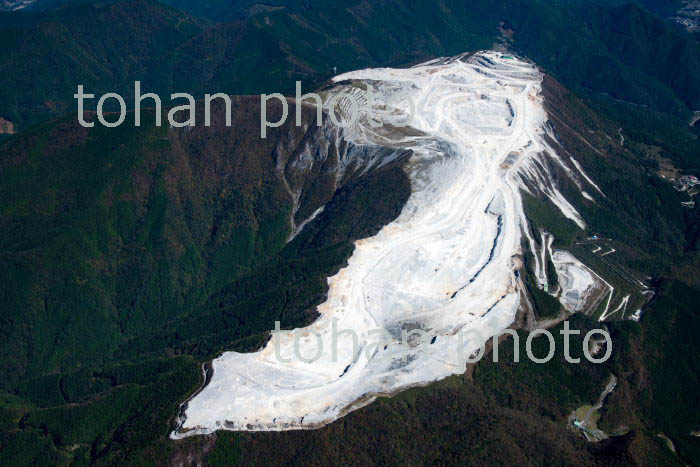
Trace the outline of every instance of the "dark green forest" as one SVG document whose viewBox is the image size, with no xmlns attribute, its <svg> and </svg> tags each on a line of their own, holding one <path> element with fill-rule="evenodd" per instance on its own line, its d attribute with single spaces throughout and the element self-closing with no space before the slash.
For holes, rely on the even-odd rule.
<svg viewBox="0 0 700 467">
<path fill-rule="evenodd" d="M 680 207 L 686 197 L 657 175 L 661 157 L 686 172 L 700 176 L 700 130 L 688 127 L 690 111 L 700 109 L 700 43 L 663 17 L 669 4 L 650 0 L 641 5 L 615 1 L 493 1 L 393 2 L 274 1 L 254 9 L 252 1 L 129 1 L 52 3 L 45 10 L 0 14 L 0 116 L 14 123 L 19 133 L 0 138 L 0 465 L 222 465 L 301 462 L 313 464 L 405 463 L 667 465 L 700 464 L 700 439 L 689 434 L 698 428 L 698 334 L 700 330 L 700 208 Z M 649 276 L 655 293 L 639 321 L 607 322 L 614 341 L 614 357 L 604 365 L 571 365 L 557 358 L 546 366 L 508 364 L 512 340 L 501 342 L 501 364 L 486 358 L 463 375 L 380 400 L 320 430 L 277 433 L 222 433 L 175 442 L 168 439 L 180 404 L 203 384 L 202 365 L 225 350 L 251 351 L 265 342 L 275 320 L 290 328 L 310 323 L 327 290 L 326 278 L 344 266 L 356 239 L 367 237 L 397 216 L 411 191 L 400 160 L 364 177 L 349 177 L 336 192 L 321 171 L 307 174 L 301 182 L 318 187 L 300 209 L 304 214 L 326 205 L 321 215 L 288 244 L 293 202 L 276 169 L 275 148 L 286 137 L 303 142 L 303 131 L 290 125 L 270 130 L 267 140 L 258 138 L 259 102 L 255 97 L 235 97 L 233 131 L 216 125 L 191 131 L 154 127 L 152 111 L 140 128 L 134 127 L 132 114 L 120 128 L 82 128 L 76 123 L 74 93 L 77 82 L 93 93 L 120 92 L 129 100 L 134 80 L 141 80 L 145 91 L 248 94 L 264 92 L 293 93 L 295 79 L 309 89 L 321 88 L 333 73 L 369 66 L 405 66 L 433 57 L 496 46 L 506 47 L 546 70 L 544 91 L 559 149 L 574 155 L 608 195 L 593 205 L 562 178 L 562 193 L 574 202 L 589 224 L 585 232 L 563 217 L 546 200 L 526 196 L 528 222 L 555 234 L 558 247 L 570 247 L 592 233 L 612 240 L 622 267 Z M 599 426 L 619 436 L 591 444 L 566 426 L 566 416 L 576 407 L 594 402 L 612 372 L 620 382 L 602 410 Z M 530 254 L 525 254 L 523 271 L 538 319 L 561 314 L 559 303 L 533 285 Z M 582 330 L 599 326 L 590 316 L 571 317 Z M 659 432 L 672 439 L 678 453 L 668 450 Z"/>
<path fill-rule="evenodd" d="M 0 13 L 0 37 L 4 45 L 0 52 L 0 115 L 22 127 L 75 108 L 74 95 L 77 82 L 98 95 L 113 91 L 131 97 L 135 79 L 142 81 L 145 90 L 165 95 L 172 92 L 250 94 L 265 92 L 293 93 L 295 80 L 301 80 L 308 89 L 316 88 L 336 72 L 372 66 L 410 64 L 432 57 L 488 48 L 499 42 L 534 61 L 571 89 L 610 104 L 623 102 L 647 110 L 660 111 L 678 123 L 700 106 L 700 45 L 688 33 L 633 3 L 569 0 L 555 5 L 539 0 L 457 2 L 446 0 L 438 10 L 430 0 L 405 3 L 384 0 L 351 4 L 326 0 L 273 2 L 265 8 L 245 9 L 254 2 L 172 2 L 196 15 L 224 3 L 236 14 L 211 13 L 216 23 L 149 0 L 103 2 L 88 2 L 45 11 L 18 13 Z"/>
</svg>

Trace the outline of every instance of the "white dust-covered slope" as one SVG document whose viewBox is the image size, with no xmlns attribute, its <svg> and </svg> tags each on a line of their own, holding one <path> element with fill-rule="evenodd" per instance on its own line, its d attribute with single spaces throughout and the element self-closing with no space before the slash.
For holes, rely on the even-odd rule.
<svg viewBox="0 0 700 467">
<path fill-rule="evenodd" d="M 245 430 L 277 430 L 319 427 L 372 400 L 378 394 L 387 394 L 466 371 L 461 355 L 467 356 L 490 336 L 511 325 L 519 304 L 519 285 L 515 272 L 523 231 L 533 241 L 524 224 L 520 192 L 525 177 L 536 182 L 548 176 L 535 161 L 547 147 L 543 137 L 545 118 L 540 91 L 541 75 L 534 66 L 491 51 L 470 57 L 435 61 L 408 69 L 366 69 L 338 76 L 336 82 L 351 80 L 370 87 L 380 99 L 395 97 L 394 115 L 407 111 L 406 96 L 417 105 L 411 126 L 420 131 L 404 132 L 372 128 L 364 115 L 354 127 L 346 129 L 346 137 L 360 143 L 399 146 L 414 149 L 408 165 L 413 191 L 400 216 L 371 238 L 358 241 L 347 267 L 329 279 L 328 300 L 317 308 L 322 316 L 311 326 L 275 335 L 262 351 L 246 354 L 227 352 L 213 362 L 213 376 L 209 384 L 188 403 L 175 438 L 222 429 Z M 568 217 L 583 225 L 580 216 L 551 183 L 542 189 Z M 424 330 L 428 339 L 401 345 L 401 330 Z M 351 335 L 339 335 L 335 359 L 331 343 L 334 325 L 338 331 L 353 330 L 359 338 L 354 353 Z M 294 336 L 299 337 L 299 354 L 312 359 L 321 343 L 323 352 L 319 359 L 309 364 L 294 354 Z M 461 347 L 456 333 L 470 329 L 481 334 Z M 376 330 L 384 330 L 391 338 L 388 342 Z M 281 359 L 274 354 L 278 345 Z"/>
<path fill-rule="evenodd" d="M 575 312 L 582 311 L 583 307 L 589 304 L 601 287 L 609 290 L 608 294 L 612 294 L 612 288 L 594 272 L 570 253 L 562 250 L 557 250 L 552 254 L 551 258 L 556 270 L 561 290 L 560 301 L 566 310 L 570 312 Z"/>
</svg>

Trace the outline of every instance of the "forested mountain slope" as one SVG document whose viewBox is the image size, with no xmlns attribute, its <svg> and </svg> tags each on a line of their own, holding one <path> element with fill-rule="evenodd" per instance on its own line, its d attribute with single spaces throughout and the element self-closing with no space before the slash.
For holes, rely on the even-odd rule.
<svg viewBox="0 0 700 467">
<path fill-rule="evenodd" d="M 410 63 L 430 57 L 488 48 L 501 40 L 557 77 L 567 86 L 603 99 L 614 98 L 645 108 L 683 116 L 700 106 L 700 45 L 676 27 L 635 5 L 606 6 L 578 1 L 556 5 L 541 0 L 460 2 L 445 0 L 436 9 L 434 2 L 420 1 L 410 6 L 385 0 L 349 4 L 319 0 L 310 4 L 290 2 L 282 8 L 257 8 L 215 26 L 150 0 L 130 0 L 68 7 L 46 12 L 0 14 L 0 36 L 4 44 L 0 57 L 0 116 L 21 126 L 76 108 L 73 97 L 77 84 L 84 84 L 89 93 L 120 92 L 132 107 L 133 80 L 143 81 L 145 90 L 168 94 L 172 92 L 250 94 L 264 92 L 293 93 L 295 80 L 302 80 L 306 89 L 320 84 L 336 72 L 366 67 Z"/>
<path fill-rule="evenodd" d="M 689 198 L 660 176 L 662 167 L 700 176 L 698 132 L 687 125 L 691 110 L 700 110 L 700 47 L 693 37 L 641 7 L 621 2 L 460 1 L 272 2 L 206 2 L 127 0 L 99 2 L 54 2 L 50 9 L 0 14 L 0 116 L 14 123 L 17 134 L 0 137 L 0 464 L 119 465 L 226 465 L 327 459 L 338 463 L 399 462 L 549 463 L 647 465 L 700 464 L 698 405 L 698 348 L 700 284 L 700 206 L 684 207 Z M 606 194 L 590 201 L 561 169 L 552 171 L 558 187 L 587 220 L 585 231 L 566 219 L 545 198 L 528 197 L 528 223 L 556 234 L 556 248 L 573 248 L 597 266 L 609 266 L 580 245 L 595 234 L 616 250 L 612 265 L 643 281 L 654 294 L 637 322 L 627 319 L 599 324 L 599 312 L 570 318 L 583 331 L 605 325 L 613 337 L 614 356 L 604 365 L 572 365 L 559 358 L 544 366 L 508 363 L 510 340 L 505 341 L 500 365 L 485 359 L 460 376 L 381 400 L 319 430 L 278 433 L 221 433 L 174 442 L 168 439 L 181 404 L 205 382 L 206 363 L 226 350 L 251 351 L 262 346 L 275 319 L 288 329 L 313 322 L 333 276 L 353 253 L 353 241 L 371 236 L 398 216 L 412 191 L 404 166 L 408 154 L 360 177 L 361 167 L 343 165 L 354 149 L 339 132 L 316 128 L 314 109 L 303 109 L 304 128 L 294 127 L 292 118 L 260 139 L 260 97 L 261 91 L 293 94 L 295 80 L 303 81 L 305 91 L 322 89 L 333 74 L 369 66 L 409 66 L 427 58 L 487 48 L 495 45 L 533 61 L 545 71 L 543 90 L 552 146 L 566 159 L 575 158 Z M 135 129 L 131 112 L 120 128 L 81 128 L 74 113 L 77 83 L 94 93 L 121 92 L 130 108 L 133 80 L 142 80 L 144 91 L 160 92 L 167 107 L 169 92 L 234 93 L 233 127 L 227 128 L 217 106 L 212 126 L 181 129 L 153 126 L 154 114 L 147 110 L 143 126 Z M 619 382 L 599 412 L 598 426 L 612 437 L 589 444 L 566 420 L 575 409 L 595 403 L 612 373 Z M 533 292 L 531 309 L 517 316 L 522 345 L 532 324 L 561 317 L 561 304 L 546 294 Z M 524 249 L 522 275 L 532 279 L 532 253 Z M 275 120 L 281 110 L 270 101 L 268 117 Z M 677 452 L 671 452 L 660 433 L 672 440 Z M 299 232 L 321 205 L 326 207 Z"/>
<path fill-rule="evenodd" d="M 325 279 L 339 269 L 352 250 L 351 240 L 368 236 L 398 215 L 410 189 L 400 161 L 361 178 L 333 176 L 346 147 L 323 143 L 312 124 L 307 131 L 288 125 L 272 130 L 267 140 L 259 139 L 257 98 L 235 98 L 234 129 L 217 125 L 186 130 L 126 125 L 118 129 L 81 129 L 71 116 L 17 135 L 1 146 L 3 209 L 3 330 L 4 432 L 0 438 L 7 459 L 130 463 L 149 458 L 162 465 L 184 456 L 201 459 L 212 449 L 213 437 L 173 443 L 166 438 L 179 403 L 201 384 L 199 365 L 226 349 L 253 350 L 263 342 L 272 319 L 291 327 L 309 323 L 327 288 Z M 552 456 L 577 462 L 630 461 L 670 455 L 652 435 L 661 428 L 681 446 L 683 459 L 695 459 L 694 440 L 682 430 L 693 423 L 690 405 L 671 421 L 663 410 L 672 401 L 686 400 L 695 383 L 683 367 L 673 366 L 669 349 L 649 344 L 664 336 L 684 342 L 699 320 L 689 313 L 694 293 L 674 281 L 692 279 L 677 268 L 684 261 L 692 271 L 698 257 L 691 213 L 678 207 L 680 196 L 658 177 L 642 142 L 616 139 L 617 123 L 599 114 L 547 77 L 545 89 L 559 146 L 579 160 L 609 196 L 600 206 L 580 198 L 575 203 L 591 220 L 591 229 L 614 239 L 620 251 L 617 261 L 632 270 L 650 270 L 667 283 L 642 320 L 643 340 L 636 322 L 611 323 L 617 353 L 606 367 L 570 365 L 559 359 L 546 367 L 544 377 L 532 378 L 542 367 L 493 367 L 485 360 L 470 376 L 374 405 L 320 431 L 283 434 L 220 435 L 208 462 L 240 459 L 241 449 L 256 459 L 303 455 L 294 439 L 303 435 L 307 449 L 340 435 L 346 439 L 346 456 L 364 457 L 362 445 L 400 457 L 415 455 L 400 449 L 399 433 L 389 428 L 371 445 L 363 428 L 369 420 L 401 420 L 402 431 L 418 437 L 428 419 L 441 420 L 441 437 L 431 439 L 421 455 L 460 455 L 441 446 L 458 437 L 483 455 L 494 456 L 494 450 L 480 451 L 481 439 L 504 439 L 499 420 L 510 419 L 524 430 L 517 444 L 493 458 L 501 461 L 539 455 L 543 442 Z M 625 427 L 636 431 L 596 446 L 583 444 L 560 427 L 567 412 L 597 397 L 610 371 L 620 378 L 619 400 L 608 406 L 610 431 Z M 319 163 L 301 173 L 294 162 L 306 144 L 321 145 Z M 452 410 L 489 420 L 483 430 L 463 432 L 467 424 L 441 414 Z M 327 208 L 290 243 L 285 244 L 293 228 L 324 202 Z M 549 207 L 531 221 L 550 225 L 557 217 Z M 308 193 L 296 210 L 288 185 Z M 665 313 L 653 312 L 664 305 L 663 297 L 676 297 Z M 595 325 L 582 315 L 577 322 L 583 328 Z M 304 118 L 313 123 L 314 112 L 305 111 Z M 542 423 L 552 429 L 541 437 Z M 684 326 L 672 324 L 683 315 Z"/>
</svg>

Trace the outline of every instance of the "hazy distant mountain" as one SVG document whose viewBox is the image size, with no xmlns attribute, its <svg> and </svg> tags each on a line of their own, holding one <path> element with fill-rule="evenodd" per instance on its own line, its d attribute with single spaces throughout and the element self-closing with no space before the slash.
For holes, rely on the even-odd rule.
<svg viewBox="0 0 700 467">
<path fill-rule="evenodd" d="M 213 25 L 151 0 L 131 0 L 122 2 L 75 6 L 48 13 L 33 13 L 16 20 L 0 14 L 0 33 L 4 46 L 0 53 L 0 116 L 15 123 L 18 128 L 72 108 L 76 83 L 84 84 L 96 92 L 116 91 L 128 96 L 134 80 L 140 80 L 156 92 L 191 92 L 198 95 L 217 90 L 231 93 L 292 92 L 297 78 L 307 86 L 323 83 L 336 69 L 340 71 L 364 67 L 406 63 L 441 55 L 453 55 L 465 50 L 483 49 L 502 42 L 514 50 L 534 60 L 569 86 L 598 98 L 610 98 L 677 114 L 700 108 L 700 45 L 668 23 L 633 5 L 608 7 L 576 1 L 560 7 L 536 0 L 521 2 L 477 0 L 466 7 L 461 1 L 444 1 L 444 12 L 436 13 L 433 1 L 420 1 L 408 8 L 387 0 L 353 5 L 317 0 L 312 8 L 298 2 L 281 9 L 271 5 L 250 9 L 247 17 Z M 27 82 L 26 76 L 49 78 Z M 226 4 L 245 8 L 248 2 Z"/>
<path fill-rule="evenodd" d="M 49 11 L 73 5 L 96 4 L 105 4 L 118 2 L 123 0 L 0 0 L 0 12 L 7 11 L 7 12 L 18 11 L 26 12 Z"/>
</svg>

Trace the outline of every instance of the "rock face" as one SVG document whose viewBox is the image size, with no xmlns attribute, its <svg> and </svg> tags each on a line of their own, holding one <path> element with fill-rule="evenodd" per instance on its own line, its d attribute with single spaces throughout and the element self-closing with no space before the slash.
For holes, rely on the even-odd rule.
<svg viewBox="0 0 700 467">
<path fill-rule="evenodd" d="M 523 233 L 535 252 L 536 246 L 522 207 L 521 190 L 550 199 L 563 215 L 583 228 L 583 218 L 557 189 L 553 166 L 579 183 L 587 177 L 580 168 L 562 162 L 548 143 L 552 139 L 541 95 L 542 74 L 532 65 L 495 51 L 431 61 L 408 69 L 368 69 L 339 75 L 326 100 L 347 123 L 342 133 L 350 148 L 340 160 L 347 166 L 361 166 L 364 173 L 410 151 L 406 168 L 413 190 L 400 216 L 372 237 L 357 242 L 347 267 L 329 279 L 328 300 L 317 308 L 321 317 L 309 327 L 276 333 L 263 350 L 248 354 L 227 352 L 213 362 L 213 376 L 209 384 L 187 404 L 173 439 L 222 429 L 245 430 L 278 430 L 320 427 L 374 400 L 377 395 L 388 394 L 464 372 L 466 359 L 488 339 L 513 323 L 524 289 L 517 273 Z M 315 141 L 293 165 L 298 168 L 312 159 L 321 141 Z M 384 104 L 366 106 L 370 93 Z M 332 128 L 326 136 L 334 141 Z M 546 266 L 537 262 L 538 272 Z"/>
<path fill-rule="evenodd" d="M 0 134 L 14 134 L 15 132 L 13 123 L 1 117 L 0 118 Z"/>
<path fill-rule="evenodd" d="M 0 11 L 17 11 L 28 8 L 36 3 L 36 0 L 2 0 L 0 3 Z"/>
</svg>

